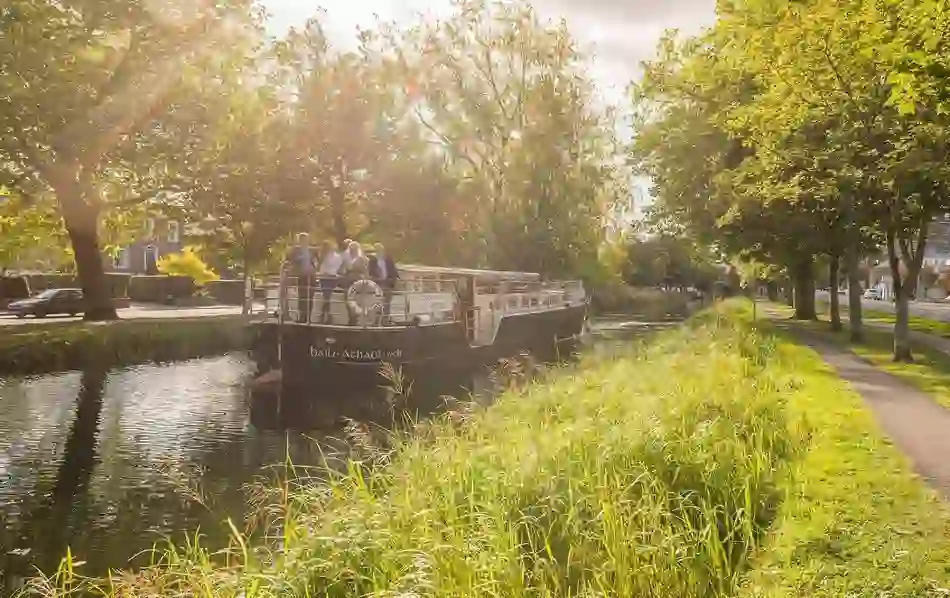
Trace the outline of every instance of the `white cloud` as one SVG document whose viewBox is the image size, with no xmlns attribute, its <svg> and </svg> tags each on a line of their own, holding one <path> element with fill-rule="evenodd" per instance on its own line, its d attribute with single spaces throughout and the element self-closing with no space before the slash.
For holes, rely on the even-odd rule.
<svg viewBox="0 0 950 598">
<path fill-rule="evenodd" d="M 564 18 L 584 50 L 594 56 L 593 72 L 608 99 L 617 101 L 628 83 L 638 76 L 640 62 L 652 57 L 657 43 L 664 30 L 673 28 L 692 33 L 713 22 L 715 14 L 715 0 L 535 0 L 534 4 L 542 18 L 557 20 Z M 278 31 L 303 22 L 318 11 L 321 5 L 325 10 L 324 25 L 336 43 L 352 43 L 356 27 L 371 28 L 378 17 L 382 21 L 408 21 L 417 13 L 443 14 L 451 8 L 448 0 L 322 0 L 318 3 L 305 0 L 261 0 L 273 16 L 272 29 Z"/>
</svg>

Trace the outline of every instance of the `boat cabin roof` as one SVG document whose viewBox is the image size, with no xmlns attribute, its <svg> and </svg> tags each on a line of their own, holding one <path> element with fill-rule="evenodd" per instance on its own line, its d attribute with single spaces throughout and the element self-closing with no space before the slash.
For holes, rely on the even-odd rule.
<svg viewBox="0 0 950 598">
<path fill-rule="evenodd" d="M 399 264 L 400 271 L 407 273 L 436 275 L 448 278 L 453 277 L 473 277 L 479 281 L 502 281 L 500 280 L 529 282 L 540 281 L 540 274 L 528 272 L 504 271 L 429 266 L 408 264 Z"/>
</svg>

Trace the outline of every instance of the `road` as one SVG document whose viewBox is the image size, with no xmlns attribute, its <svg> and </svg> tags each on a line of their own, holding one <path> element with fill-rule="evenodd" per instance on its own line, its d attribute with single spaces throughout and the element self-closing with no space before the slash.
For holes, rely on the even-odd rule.
<svg viewBox="0 0 950 598">
<path fill-rule="evenodd" d="M 153 319 L 178 318 L 216 317 L 234 315 L 240 315 L 242 311 L 241 306 L 212 306 L 181 308 L 151 305 L 135 305 L 119 310 L 120 319 Z M 81 321 L 82 317 L 56 316 L 48 316 L 42 319 L 38 319 L 31 316 L 21 319 L 7 313 L 0 312 L 0 327 L 5 326 L 49 324 L 77 321 Z M 263 305 L 255 305 L 255 311 L 263 310 Z"/>
<path fill-rule="evenodd" d="M 910 311 L 911 315 L 939 321 L 950 322 L 950 302 L 946 303 L 940 303 L 922 302 L 910 301 Z M 862 299 L 862 307 L 867 310 L 889 313 L 894 313 L 894 304 L 889 301 L 881 301 Z M 829 297 L 827 291 L 819 291 L 815 294 L 817 299 L 823 301 L 828 301 Z M 842 307 L 846 307 L 848 299 L 846 294 L 840 295 Z"/>
</svg>

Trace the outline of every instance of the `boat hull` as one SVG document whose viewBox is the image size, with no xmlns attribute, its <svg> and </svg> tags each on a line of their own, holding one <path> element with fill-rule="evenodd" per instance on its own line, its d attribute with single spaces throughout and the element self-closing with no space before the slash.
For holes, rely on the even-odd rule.
<svg viewBox="0 0 950 598">
<path fill-rule="evenodd" d="M 412 327 L 357 328 L 353 327 L 265 323 L 259 324 L 257 358 L 276 363 L 276 347 L 279 346 L 282 392 L 297 395 L 345 396 L 355 390 L 376 388 L 393 383 L 383 373 L 389 363 L 406 381 L 443 380 L 467 376 L 480 369 L 525 352 L 542 361 L 552 361 L 571 354 L 572 344 L 582 332 L 586 316 L 586 304 L 551 310 L 509 315 L 501 319 L 493 344 L 484 346 L 471 346 L 462 323 L 458 322 Z"/>
</svg>

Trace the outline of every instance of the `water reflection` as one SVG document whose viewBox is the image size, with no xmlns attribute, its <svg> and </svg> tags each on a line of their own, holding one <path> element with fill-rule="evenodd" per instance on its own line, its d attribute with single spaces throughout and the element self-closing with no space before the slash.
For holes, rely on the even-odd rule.
<svg viewBox="0 0 950 598">
<path fill-rule="evenodd" d="M 81 571 L 92 575 L 129 564 L 128 559 L 169 536 L 181 540 L 184 533 L 200 528 L 210 544 L 227 542 L 226 517 L 239 521 L 245 516 L 246 486 L 262 477 L 273 478 L 288 458 L 296 465 L 318 465 L 327 457 L 346 453 L 342 424 L 349 420 L 370 421 L 389 426 L 395 415 L 382 396 L 340 397 L 336 400 L 284 399 L 265 393 L 248 396 L 247 389 L 256 372 L 253 362 L 242 355 L 158 366 L 152 365 L 110 371 L 92 368 L 84 372 L 0 381 L 0 576 L 7 591 L 22 577 L 34 574 L 35 567 L 52 572 L 68 547 L 86 562 Z M 412 408 L 421 417 L 440 408 L 442 393 L 458 395 L 487 387 L 485 376 L 466 381 L 424 381 L 414 386 Z"/>
<path fill-rule="evenodd" d="M 279 433 L 261 433 L 246 425 L 243 384 L 252 367 L 243 357 L 228 357 L 166 366 L 147 366 L 110 372 L 96 368 L 80 373 L 0 381 L 0 571 L 7 590 L 18 576 L 31 575 L 35 567 L 52 570 L 68 546 L 87 561 L 88 573 L 102 572 L 106 566 L 123 566 L 129 557 L 169 535 L 199 526 L 208 531 L 219 528 L 225 513 L 242 515 L 242 487 L 267 463 L 282 462 L 286 443 L 299 441 Z M 217 499 L 204 506 L 183 487 L 184 479 Z"/>
</svg>

